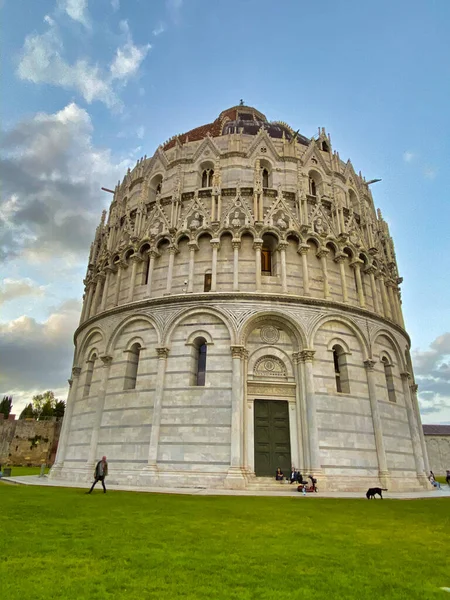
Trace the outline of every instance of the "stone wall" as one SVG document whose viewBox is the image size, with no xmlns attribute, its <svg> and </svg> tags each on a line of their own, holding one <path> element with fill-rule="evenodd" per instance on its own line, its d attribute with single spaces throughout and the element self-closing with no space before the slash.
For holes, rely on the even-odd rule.
<svg viewBox="0 0 450 600">
<path fill-rule="evenodd" d="M 430 467 L 435 475 L 445 475 L 446 470 L 450 468 L 450 435 L 426 435 L 425 437 Z"/>
<path fill-rule="evenodd" d="M 33 419 L 17 420 L 2 420 L 0 422 L 0 464 L 4 465 L 19 466 L 38 466 L 42 464 L 52 464 L 55 456 L 58 443 L 61 426 L 61 421 L 51 420 L 41 421 L 37 421 Z"/>
</svg>

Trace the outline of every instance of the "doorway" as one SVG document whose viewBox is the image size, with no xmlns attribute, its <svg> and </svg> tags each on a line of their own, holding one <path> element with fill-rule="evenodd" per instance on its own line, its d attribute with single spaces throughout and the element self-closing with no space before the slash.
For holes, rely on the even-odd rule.
<svg viewBox="0 0 450 600">
<path fill-rule="evenodd" d="M 275 477 L 276 468 L 280 467 L 286 477 L 290 473 L 291 465 L 291 454 L 289 420 L 288 402 L 275 400 L 254 400 L 254 430 L 255 472 L 256 476 L 266 476 Z"/>
</svg>

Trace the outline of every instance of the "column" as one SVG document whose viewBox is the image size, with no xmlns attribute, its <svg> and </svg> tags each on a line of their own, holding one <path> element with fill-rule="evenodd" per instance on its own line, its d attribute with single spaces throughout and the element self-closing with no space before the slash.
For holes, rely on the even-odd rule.
<svg viewBox="0 0 450 600">
<path fill-rule="evenodd" d="M 106 273 L 106 277 L 105 282 L 103 287 L 100 311 L 101 312 L 105 311 L 106 306 L 109 287 L 110 280 L 112 269 L 112 267 L 108 266 L 105 267 Z"/>
<path fill-rule="evenodd" d="M 386 318 L 392 319 L 392 314 L 390 305 L 388 300 L 385 281 L 383 276 L 381 274 L 380 279 L 380 284 L 382 299 L 384 314 Z"/>
<path fill-rule="evenodd" d="M 360 307 L 365 308 L 365 300 L 363 286 L 362 282 L 360 269 L 363 261 L 359 259 L 354 259 L 350 264 L 351 267 L 355 269 L 356 284 L 359 303 Z"/>
<path fill-rule="evenodd" d="M 398 322 L 404 329 L 405 327 L 401 304 L 400 294 L 400 290 L 396 287 L 393 292 L 395 300 L 398 317 Z"/>
<path fill-rule="evenodd" d="M 116 277 L 116 281 L 113 306 L 118 306 L 120 290 L 122 275 L 123 272 L 127 266 L 125 263 L 119 262 L 118 264 L 118 268 Z"/>
<path fill-rule="evenodd" d="M 102 285 L 102 277 L 100 273 L 99 273 L 96 278 L 96 283 L 94 297 L 92 303 L 90 312 L 90 316 L 95 316 L 97 313 L 97 309 L 99 305 L 99 302 Z"/>
<path fill-rule="evenodd" d="M 210 241 L 212 249 L 212 264 L 211 287 L 211 292 L 215 292 L 217 288 L 217 257 L 218 251 L 220 244 L 220 240 L 215 239 Z"/>
<path fill-rule="evenodd" d="M 165 347 L 157 347 L 156 350 L 158 357 L 157 375 L 154 399 L 151 433 L 148 456 L 148 463 L 145 469 L 157 472 L 157 456 L 159 440 L 162 408 L 162 404 L 164 389 L 164 382 L 169 349 Z"/>
<path fill-rule="evenodd" d="M 410 386 L 411 397 L 413 404 L 415 412 L 417 425 L 419 433 L 421 445 L 424 464 L 424 468 L 427 475 L 430 473 L 430 469 L 427 450 L 425 438 L 421 421 L 420 412 L 417 395 L 418 385 L 413 382 Z"/>
<path fill-rule="evenodd" d="M 173 275 L 174 259 L 177 251 L 175 247 L 173 246 L 172 246 L 168 248 L 169 256 L 169 263 L 167 273 L 167 282 L 165 295 L 169 295 L 171 292 L 172 281 Z"/>
<path fill-rule="evenodd" d="M 239 288 L 239 251 L 241 243 L 239 239 L 233 238 L 232 240 L 232 244 L 234 256 L 233 275 L 233 290 L 238 292 Z"/>
<path fill-rule="evenodd" d="M 134 293 L 136 277 L 137 267 L 141 259 L 138 255 L 134 255 L 131 257 L 132 267 L 131 278 L 129 290 L 128 295 L 127 302 L 132 302 Z"/>
<path fill-rule="evenodd" d="M 155 250 L 151 250 L 148 252 L 149 256 L 149 262 L 148 271 L 147 284 L 146 295 L 147 297 L 151 297 L 152 289 L 152 285 L 154 269 L 155 259 L 161 255 Z"/>
<path fill-rule="evenodd" d="M 392 281 L 388 280 L 386 283 L 387 292 L 388 296 L 389 303 L 391 315 L 392 320 L 397 323 L 398 323 L 398 317 L 396 309 L 396 306 L 393 294 L 393 285 Z"/>
<path fill-rule="evenodd" d="M 340 253 L 335 256 L 334 261 L 339 264 L 342 294 L 343 298 L 343 302 L 348 303 L 348 294 L 346 278 L 345 269 L 345 261 L 347 257 L 346 253 Z"/>
<path fill-rule="evenodd" d="M 374 432 L 376 449 L 378 464 L 380 481 L 383 487 L 387 487 L 387 482 L 390 475 L 388 470 L 383 437 L 382 431 L 381 418 L 379 413 L 378 404 L 376 393 L 375 368 L 375 361 L 369 359 L 363 362 L 366 369 L 368 385 L 369 397 L 371 408 Z"/>
<path fill-rule="evenodd" d="M 231 346 L 232 366 L 232 398 L 231 421 L 231 443 L 230 466 L 224 484 L 228 488 L 244 488 L 246 482 L 242 471 L 243 461 L 242 427 L 243 423 L 243 393 L 242 362 L 245 356 L 245 348 L 242 346 Z"/>
<path fill-rule="evenodd" d="M 313 361 L 315 350 L 306 349 L 300 352 L 300 357 L 304 364 L 306 410 L 309 435 L 309 439 L 310 467 L 314 474 L 320 473 L 321 469 L 318 431 L 316 409 L 316 402 L 314 388 Z"/>
<path fill-rule="evenodd" d="M 72 379 L 68 379 L 70 387 L 64 416 L 57 451 L 55 462 L 51 470 L 50 478 L 57 478 L 64 464 L 67 448 L 71 422 L 74 406 L 76 399 L 79 381 L 79 377 L 81 373 L 81 367 L 72 367 Z"/>
<path fill-rule="evenodd" d="M 187 292 L 192 294 L 194 287 L 194 279 L 195 257 L 195 253 L 198 249 L 197 243 L 192 241 L 188 242 L 189 254 L 189 266 L 188 285 Z"/>
<path fill-rule="evenodd" d="M 423 484 L 427 485 L 427 479 L 425 473 L 425 469 L 420 439 L 413 408 L 413 403 L 410 392 L 410 374 L 407 372 L 402 372 L 401 374 L 404 398 L 408 421 L 412 443 L 416 472 L 418 477 Z"/>
<path fill-rule="evenodd" d="M 298 454 L 300 459 L 300 463 L 298 466 L 302 472 L 309 470 L 307 445 L 308 435 L 308 426 L 306 414 L 306 406 L 304 394 L 303 383 L 304 379 L 302 371 L 302 367 L 303 363 L 301 353 L 296 351 L 292 356 L 295 367 L 296 391 L 296 396 L 298 443 Z"/>
<path fill-rule="evenodd" d="M 309 276 L 307 256 L 309 249 L 309 244 L 300 244 L 297 252 L 301 254 L 302 260 L 303 282 L 303 296 L 310 296 L 309 280 Z"/>
<path fill-rule="evenodd" d="M 375 274 L 375 280 L 377 285 L 378 301 L 380 309 L 380 314 L 385 317 L 387 316 L 386 307 L 381 288 L 382 283 L 381 280 L 381 272 L 378 270 Z"/>
<path fill-rule="evenodd" d="M 253 248 L 255 251 L 255 260 L 256 282 L 256 291 L 261 291 L 261 251 L 263 243 L 262 239 L 258 238 L 254 239 Z"/>
<path fill-rule="evenodd" d="M 85 320 L 89 319 L 91 310 L 93 294 L 94 290 L 94 285 L 92 281 L 88 283 L 88 291 L 87 298 L 85 302 L 84 310 L 84 314 Z"/>
<path fill-rule="evenodd" d="M 380 314 L 380 308 L 378 298 L 377 288 L 375 280 L 375 272 L 376 270 L 374 266 L 370 266 L 364 271 L 369 275 L 374 308 L 375 312 L 379 314 Z"/>
<path fill-rule="evenodd" d="M 327 255 L 329 254 L 329 250 L 326 248 L 320 248 L 316 254 L 317 257 L 320 258 L 321 262 L 323 276 L 324 298 L 329 300 L 331 297 L 330 293 L 328 276 L 327 269 Z"/>
<path fill-rule="evenodd" d="M 287 277 L 286 266 L 286 249 L 288 246 L 288 242 L 281 241 L 278 245 L 278 249 L 280 253 L 281 270 L 282 290 L 283 293 L 288 293 Z"/>
<path fill-rule="evenodd" d="M 94 418 L 94 423 L 91 438 L 87 464 L 87 468 L 88 470 L 94 466 L 96 459 L 99 431 L 102 417 L 107 386 L 112 358 L 111 356 L 107 355 L 100 357 L 103 363 L 101 379 L 99 390 L 97 396 L 95 417 Z"/>
</svg>

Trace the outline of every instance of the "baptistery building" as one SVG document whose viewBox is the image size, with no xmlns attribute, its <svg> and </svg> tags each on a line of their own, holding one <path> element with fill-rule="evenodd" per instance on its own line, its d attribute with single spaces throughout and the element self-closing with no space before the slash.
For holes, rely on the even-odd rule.
<svg viewBox="0 0 450 600">
<path fill-rule="evenodd" d="M 57 457 L 50 477 L 82 481 L 91 476 L 94 464 L 103 454 L 109 458 L 110 481 L 137 486 L 235 488 L 257 489 L 271 484 L 278 466 L 287 474 L 292 467 L 316 477 L 322 490 L 360 490 L 379 485 L 394 490 L 426 488 L 427 457 L 409 351 L 410 341 L 404 325 L 395 252 L 388 226 L 374 206 L 369 182 L 338 156 L 325 129 L 309 139 L 283 122 L 270 122 L 260 111 L 242 104 L 223 111 L 214 121 L 171 139 L 159 147 L 151 158 L 143 157 L 114 189 L 109 212 L 103 212 L 90 252 L 80 324 L 75 333 L 75 353 L 66 412 Z"/>
</svg>

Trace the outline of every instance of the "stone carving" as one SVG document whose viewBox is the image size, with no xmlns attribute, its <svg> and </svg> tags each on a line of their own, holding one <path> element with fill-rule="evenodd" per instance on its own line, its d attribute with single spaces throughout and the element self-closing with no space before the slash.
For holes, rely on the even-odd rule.
<svg viewBox="0 0 450 600">
<path fill-rule="evenodd" d="M 314 231 L 321 236 L 326 236 L 328 233 L 328 226 L 327 224 L 322 217 L 317 217 L 314 222 Z"/>
<path fill-rule="evenodd" d="M 153 224 L 149 230 L 150 236 L 152 237 L 156 237 L 160 232 L 161 224 L 159 220 L 156 220 Z"/>
<path fill-rule="evenodd" d="M 260 337 L 263 342 L 270 344 L 275 344 L 279 339 L 280 335 L 279 330 L 275 327 L 271 325 L 268 325 L 261 328 Z"/>
<path fill-rule="evenodd" d="M 197 229 L 201 227 L 203 218 L 200 214 L 199 212 L 195 212 L 194 215 L 189 224 L 189 228 L 191 231 L 195 231 Z"/>
<path fill-rule="evenodd" d="M 278 358 L 274 356 L 264 356 L 257 361 L 254 367 L 254 374 L 255 376 L 271 378 L 287 378 L 287 372 L 285 364 Z"/>
<path fill-rule="evenodd" d="M 282 211 L 276 223 L 279 228 L 283 230 L 287 228 L 288 224 L 286 220 L 285 219 L 285 215 Z"/>
<path fill-rule="evenodd" d="M 236 210 L 233 215 L 233 218 L 231 222 L 231 226 L 234 228 L 240 228 L 242 224 L 240 211 Z"/>
</svg>

